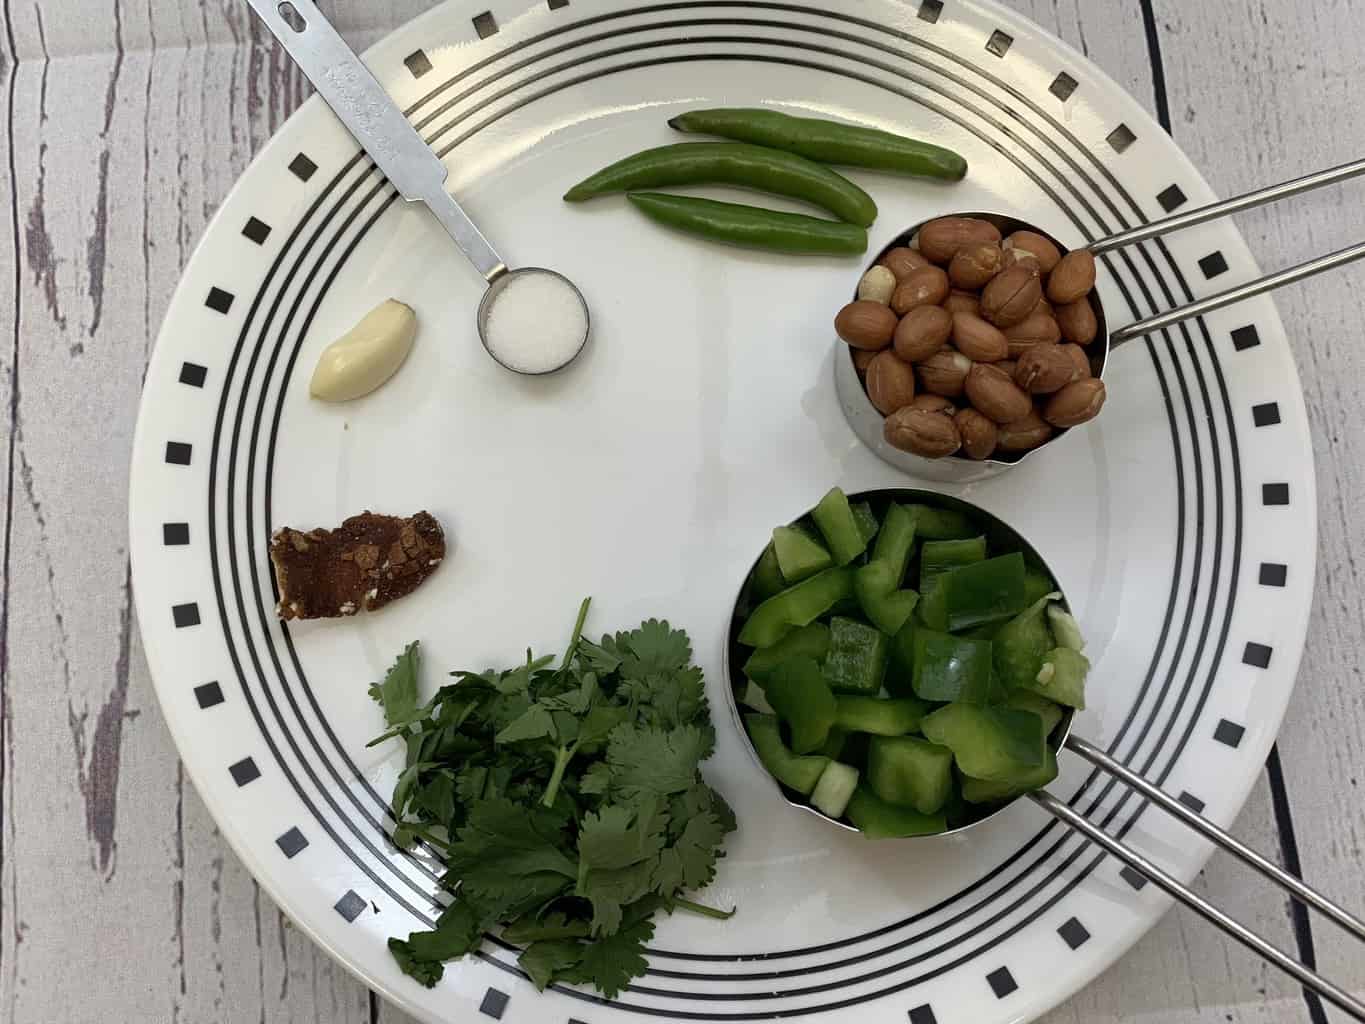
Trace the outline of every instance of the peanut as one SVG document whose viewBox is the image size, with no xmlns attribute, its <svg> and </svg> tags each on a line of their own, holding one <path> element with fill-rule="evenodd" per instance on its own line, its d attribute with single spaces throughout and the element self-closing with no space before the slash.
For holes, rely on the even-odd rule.
<svg viewBox="0 0 1365 1024">
<path fill-rule="evenodd" d="M 1006 328 L 1024 321 L 1037 304 L 1042 292 L 1040 279 L 1023 266 L 1016 266 L 997 275 L 986 287 L 982 295 L 982 317 L 999 327 Z"/>
<path fill-rule="evenodd" d="M 880 265 L 890 270 L 898 281 L 913 271 L 930 265 L 930 261 L 921 253 L 915 249 L 903 246 L 898 246 L 888 251 L 879 261 Z"/>
<path fill-rule="evenodd" d="M 1055 320 L 1045 314 L 1032 314 L 1022 322 L 1006 329 L 1005 333 L 1009 346 L 1008 357 L 1017 359 L 1030 348 L 1037 345 L 1055 345 L 1060 339 L 1060 329 Z"/>
<path fill-rule="evenodd" d="M 875 356 L 868 367 L 866 380 L 867 394 L 873 405 L 884 415 L 889 415 L 910 404 L 915 396 L 915 375 L 912 367 L 897 357 L 893 351 L 885 350 Z"/>
<path fill-rule="evenodd" d="M 1064 428 L 1076 426 L 1095 418 L 1103 407 L 1106 396 L 1106 390 L 1102 379 L 1088 378 L 1071 383 L 1059 391 L 1048 401 L 1043 414 L 1045 419 L 1054 426 Z"/>
<path fill-rule="evenodd" d="M 1084 379 L 1092 376 L 1090 361 L 1084 350 L 1075 344 L 1065 344 L 1058 347 L 1073 361 L 1077 371 L 1075 379 Z"/>
<path fill-rule="evenodd" d="M 996 424 L 986 416 L 973 408 L 960 410 L 953 419 L 962 441 L 962 447 L 968 457 L 977 460 L 983 460 L 989 458 L 996 448 L 998 432 Z"/>
<path fill-rule="evenodd" d="M 1033 407 L 1031 397 L 1002 371 L 988 364 L 977 364 L 971 368 L 965 382 L 965 390 L 968 398 L 976 409 L 998 423 L 1009 423 L 1024 418 Z"/>
<path fill-rule="evenodd" d="M 949 263 L 959 250 L 966 246 L 979 243 L 998 243 L 1002 240 L 999 230 L 990 222 L 974 218 L 956 217 L 945 217 L 928 222 L 919 230 L 918 247 L 922 255 L 933 263 L 942 264 Z"/>
<path fill-rule="evenodd" d="M 864 274 L 858 285 L 857 296 L 858 300 L 869 300 L 888 305 L 897 284 L 896 276 L 887 267 L 879 265 L 871 268 Z"/>
<path fill-rule="evenodd" d="M 1041 265 L 1036 255 L 1027 250 L 1014 248 L 1002 249 L 1002 255 L 1000 267 L 1002 271 L 1019 266 L 1024 267 L 1037 276 L 1041 276 Z"/>
<path fill-rule="evenodd" d="M 868 350 L 849 348 L 855 369 L 860 376 L 865 375 L 867 368 L 879 352 L 874 350 Z"/>
<path fill-rule="evenodd" d="M 931 266 L 920 268 L 911 272 L 900 280 L 891 300 L 891 307 L 897 314 L 904 315 L 913 309 L 924 305 L 938 306 L 949 294 L 949 282 L 946 273 L 940 268 Z"/>
<path fill-rule="evenodd" d="M 911 363 L 921 362 L 940 350 L 947 342 L 953 327 L 953 319 L 943 308 L 936 306 L 922 306 L 913 310 L 901 319 L 893 335 L 893 342 L 896 353 L 901 359 Z"/>
<path fill-rule="evenodd" d="M 909 405 L 914 408 L 954 417 L 958 410 L 956 406 L 948 399 L 942 396 L 933 394 L 919 394 Z"/>
<path fill-rule="evenodd" d="M 1032 394 L 1050 394 L 1060 390 L 1078 377 L 1077 367 L 1068 354 L 1058 345 L 1034 345 L 1019 357 L 1013 378 L 1020 387 Z"/>
<path fill-rule="evenodd" d="M 326 348 L 320 356 L 310 382 L 311 397 L 330 402 L 350 401 L 371 393 L 390 379 L 406 360 L 415 339 L 418 325 L 415 310 L 404 304 L 391 299 L 374 308 L 346 334 Z"/>
<path fill-rule="evenodd" d="M 1088 297 L 1057 307 L 1056 318 L 1063 338 L 1070 342 L 1080 345 L 1087 345 L 1093 342 L 1098 332 L 1098 320 Z"/>
<path fill-rule="evenodd" d="M 1029 253 L 1039 262 L 1042 274 L 1050 274 L 1062 258 L 1062 254 L 1056 245 L 1040 233 L 1024 230 L 1015 232 L 1005 239 L 1002 247 L 1007 251 L 1011 249 Z"/>
<path fill-rule="evenodd" d="M 993 243 L 980 243 L 960 248 L 951 261 L 948 271 L 950 281 L 955 288 L 964 289 L 977 289 L 985 286 L 1000 270 L 1002 253 L 1000 247 Z"/>
<path fill-rule="evenodd" d="M 997 443 L 999 450 L 1014 453 L 1027 451 L 1036 448 L 1049 440 L 1053 433 L 1053 428 L 1036 411 L 1030 410 L 1028 415 L 1015 422 L 1001 425 L 998 430 Z"/>
<path fill-rule="evenodd" d="M 1060 306 L 1075 302 L 1089 294 L 1096 284 L 1096 263 L 1094 255 L 1087 249 L 1078 249 L 1066 254 L 1049 275 L 1047 296 L 1054 305 Z"/>
<path fill-rule="evenodd" d="M 852 347 L 867 350 L 880 350 L 889 344 L 898 323 L 896 315 L 889 306 L 870 300 L 858 300 L 845 305 L 835 317 L 835 330 L 839 337 Z"/>
<path fill-rule="evenodd" d="M 939 413 L 908 407 L 900 410 L 886 419 L 884 426 L 884 438 L 894 447 L 927 458 L 942 458 L 953 454 L 961 447 L 961 439 L 953 419 Z"/>
<path fill-rule="evenodd" d="M 980 315 L 980 300 L 978 295 L 974 292 L 962 290 L 953 290 L 943 304 L 943 308 L 952 313 L 965 312 Z"/>
<path fill-rule="evenodd" d="M 952 317 L 952 340 L 955 347 L 966 356 L 976 362 L 994 362 L 1004 359 L 1009 353 L 1009 343 L 1005 334 L 978 316 L 968 313 L 957 313 Z"/>
<path fill-rule="evenodd" d="M 972 361 L 962 354 L 946 347 L 917 365 L 921 386 L 930 393 L 946 397 L 956 397 L 962 395 L 967 377 L 973 367 Z"/>
</svg>

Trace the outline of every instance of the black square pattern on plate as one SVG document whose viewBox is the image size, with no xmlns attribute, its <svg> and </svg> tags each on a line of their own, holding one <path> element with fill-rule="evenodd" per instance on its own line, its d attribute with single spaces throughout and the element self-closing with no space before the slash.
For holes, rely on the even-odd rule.
<svg viewBox="0 0 1365 1024">
<path fill-rule="evenodd" d="M 908 1011 L 909 1024 L 939 1024 L 930 1005 L 923 1005 L 912 1009 Z"/>
<path fill-rule="evenodd" d="M 261 773 L 251 756 L 235 763 L 229 767 L 230 774 L 237 786 L 244 786 L 260 777 Z"/>
<path fill-rule="evenodd" d="M 509 997 L 506 993 L 490 987 L 486 992 L 480 1005 L 480 1013 L 495 1019 L 501 1019 L 509 1001 Z"/>
<path fill-rule="evenodd" d="M 212 287 L 204 304 L 210 309 L 224 315 L 229 313 L 236 297 L 231 293 L 217 287 Z"/>
<path fill-rule="evenodd" d="M 987 975 L 987 981 L 997 998 L 1002 999 L 1018 990 L 1018 985 L 1008 968 L 1002 967 Z"/>
<path fill-rule="evenodd" d="M 167 546 L 184 546 L 190 543 L 189 525 L 185 523 L 164 523 L 163 528 L 163 543 Z"/>
<path fill-rule="evenodd" d="M 1006 55 L 1013 43 L 1013 37 L 997 29 L 993 32 L 986 45 L 988 52 L 1002 58 Z"/>
<path fill-rule="evenodd" d="M 563 8 L 569 6 L 570 0 L 548 0 L 548 6 L 550 10 L 558 10 Z"/>
<path fill-rule="evenodd" d="M 292 827 L 276 839 L 277 845 L 287 858 L 292 858 L 308 846 L 308 840 L 297 827 Z"/>
<path fill-rule="evenodd" d="M 1281 415 L 1277 403 L 1269 402 L 1253 406 L 1253 421 L 1257 427 L 1273 426 L 1281 423 Z"/>
<path fill-rule="evenodd" d="M 941 15 L 944 6 L 941 0 L 923 0 L 919 7 L 918 14 L 919 19 L 931 23 L 937 23 Z"/>
<path fill-rule="evenodd" d="M 1077 918 L 1072 917 L 1057 929 L 1059 935 L 1071 950 L 1075 950 L 1084 944 L 1092 937 L 1083 924 Z"/>
<path fill-rule="evenodd" d="M 172 610 L 174 625 L 178 628 L 185 628 L 199 625 L 201 621 L 200 613 L 196 602 L 173 606 Z"/>
<path fill-rule="evenodd" d="M 1057 75 L 1050 87 L 1050 92 L 1056 97 L 1064 102 L 1073 95 L 1078 87 L 1078 82 L 1067 73 L 1063 72 Z"/>
<path fill-rule="evenodd" d="M 191 464 L 192 456 L 192 445 L 180 442 L 168 442 L 165 451 L 165 460 L 167 464 L 187 466 Z"/>
<path fill-rule="evenodd" d="M 499 32 L 499 27 L 491 11 L 486 11 L 472 18 L 473 26 L 481 39 L 487 38 Z"/>
<path fill-rule="evenodd" d="M 1229 268 L 1228 264 L 1221 251 L 1215 251 L 1200 259 L 1198 264 L 1206 279 L 1212 279 L 1226 272 Z"/>
<path fill-rule="evenodd" d="M 1159 203 L 1165 212 L 1172 213 L 1187 202 L 1187 198 L 1178 185 L 1172 184 L 1160 193 L 1157 198 Z"/>
<path fill-rule="evenodd" d="M 367 902 L 352 890 L 348 890 L 334 905 L 334 909 L 348 922 L 353 922 L 365 908 Z"/>
<path fill-rule="evenodd" d="M 259 245 L 263 245 L 269 237 L 272 230 L 270 226 L 253 216 L 247 222 L 243 229 L 243 235 L 249 240 Z"/>
<path fill-rule="evenodd" d="M 1270 646 L 1254 642 L 1248 642 L 1245 647 L 1242 662 L 1253 667 L 1264 669 L 1268 667 L 1272 658 L 1273 650 Z"/>
<path fill-rule="evenodd" d="M 433 66 L 423 50 L 419 49 L 404 58 L 404 63 L 414 78 L 421 78 L 432 70 Z"/>
<path fill-rule="evenodd" d="M 1261 586 L 1276 587 L 1285 587 L 1287 579 L 1287 566 L 1280 563 L 1262 563 L 1259 568 L 1259 582 Z"/>
<path fill-rule="evenodd" d="M 223 703 L 224 699 L 220 684 L 215 681 L 196 686 L 193 691 L 198 705 L 201 709 L 207 709 Z"/>
<path fill-rule="evenodd" d="M 1235 749 L 1240 745 L 1245 733 L 1244 727 L 1226 719 L 1221 719 L 1214 731 L 1214 739 L 1218 742 Z"/>
<path fill-rule="evenodd" d="M 182 365 L 179 377 L 180 383 L 197 388 L 202 388 L 206 380 L 207 370 L 204 366 L 185 361 Z"/>
<path fill-rule="evenodd" d="M 1197 814 L 1201 814 L 1206 806 L 1202 800 L 1187 791 L 1182 791 L 1178 798 L 1179 802 Z"/>
<path fill-rule="evenodd" d="M 309 181 L 319 168 L 306 154 L 299 153 L 289 164 L 289 170 L 303 182 Z"/>
<path fill-rule="evenodd" d="M 1255 326 L 1249 325 L 1234 330 L 1231 334 L 1235 350 L 1240 352 L 1260 345 L 1259 334 Z"/>
<path fill-rule="evenodd" d="M 1139 872 L 1126 865 L 1120 871 L 1120 877 L 1131 887 L 1135 890 L 1140 890 L 1146 886 L 1148 882 L 1147 878 Z"/>
<path fill-rule="evenodd" d="M 1289 484 L 1285 483 L 1267 483 L 1262 486 L 1262 496 L 1263 504 L 1267 506 L 1287 506 L 1290 502 Z"/>
<path fill-rule="evenodd" d="M 1127 150 L 1136 140 L 1136 136 L 1126 124 L 1120 123 L 1105 139 L 1114 151 L 1121 154 Z"/>
</svg>

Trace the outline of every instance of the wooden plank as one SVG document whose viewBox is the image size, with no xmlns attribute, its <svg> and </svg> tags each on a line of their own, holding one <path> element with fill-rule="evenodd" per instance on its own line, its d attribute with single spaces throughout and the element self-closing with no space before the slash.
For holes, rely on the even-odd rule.
<svg viewBox="0 0 1365 1024">
<path fill-rule="evenodd" d="M 1279 742 L 1294 826 L 1306 876 L 1364 914 L 1360 873 L 1365 824 L 1361 800 L 1361 765 L 1365 763 L 1365 700 L 1360 653 L 1365 646 L 1365 568 L 1359 555 L 1365 533 L 1357 516 L 1365 501 L 1365 452 L 1358 383 L 1365 369 L 1359 326 L 1365 317 L 1364 272 L 1359 266 L 1285 290 L 1277 298 L 1302 377 L 1313 434 L 1319 492 L 1319 584 L 1300 681 Z M 1254 16 L 1230 17 L 1216 6 L 1163 2 L 1157 4 L 1175 135 L 1222 193 L 1231 194 L 1359 157 L 1365 150 L 1365 124 L 1358 115 L 1358 98 L 1365 81 L 1356 46 L 1361 29 L 1360 8 L 1341 4 L 1258 5 Z M 1283 267 L 1359 241 L 1365 234 L 1364 184 L 1357 182 L 1238 217 L 1239 223 L 1265 269 Z M 1313 934 L 1322 969 L 1357 991 L 1365 991 L 1365 955 L 1337 929 L 1319 923 Z"/>
</svg>

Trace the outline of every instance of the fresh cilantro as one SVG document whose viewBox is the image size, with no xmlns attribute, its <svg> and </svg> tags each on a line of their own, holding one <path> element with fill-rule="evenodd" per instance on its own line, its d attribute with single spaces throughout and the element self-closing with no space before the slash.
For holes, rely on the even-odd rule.
<svg viewBox="0 0 1365 1024">
<path fill-rule="evenodd" d="M 401 969 L 429 987 L 441 978 L 444 961 L 475 951 L 486 929 L 501 926 L 504 941 L 525 947 L 518 962 L 538 988 L 559 982 L 590 984 L 612 997 L 646 969 L 645 952 L 655 911 L 684 909 L 723 920 L 731 913 L 696 903 L 683 895 L 712 881 L 724 836 L 736 827 L 726 802 L 701 779 L 699 767 L 715 747 L 701 670 L 690 664 L 692 651 L 686 634 L 657 619 L 593 643 L 582 636 L 588 605 L 584 601 L 563 658 L 536 657 L 529 651 L 512 670 L 452 673 L 456 681 L 441 688 L 427 705 L 418 704 L 418 645 L 410 645 L 370 693 L 383 708 L 388 731 L 378 740 L 403 739 L 407 755 L 393 795 L 394 841 L 405 849 L 420 841 L 447 859 L 442 882 L 455 897 L 432 930 L 389 940 Z"/>
</svg>

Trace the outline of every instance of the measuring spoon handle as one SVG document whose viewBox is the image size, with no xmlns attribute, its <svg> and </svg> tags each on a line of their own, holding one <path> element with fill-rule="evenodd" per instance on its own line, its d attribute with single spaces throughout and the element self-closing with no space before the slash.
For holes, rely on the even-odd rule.
<svg viewBox="0 0 1365 1024">
<path fill-rule="evenodd" d="M 506 266 L 471 219 L 444 187 L 449 171 L 355 53 L 311 0 L 246 0 L 348 129 L 406 202 L 424 201 L 472 264 L 490 282 L 506 272 Z"/>
</svg>

